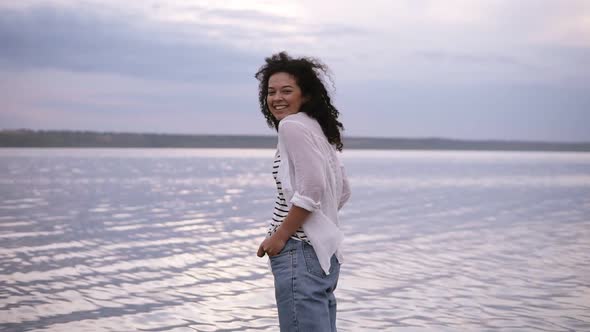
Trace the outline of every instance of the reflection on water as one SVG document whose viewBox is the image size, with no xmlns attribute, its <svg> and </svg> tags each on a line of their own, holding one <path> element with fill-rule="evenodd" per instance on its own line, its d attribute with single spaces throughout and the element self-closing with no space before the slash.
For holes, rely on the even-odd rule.
<svg viewBox="0 0 590 332">
<path fill-rule="evenodd" d="M 255 254 L 272 210 L 274 183 L 269 173 L 273 154 L 272 150 L 156 149 L 1 149 L 0 156 L 0 321 L 2 331 L 277 331 L 272 280 L 265 260 Z M 347 239 L 340 282 L 337 290 L 340 331 L 446 331 L 469 330 L 577 331 L 590 330 L 590 154 L 491 152 L 346 151 L 344 158 L 354 191 L 348 206 L 342 212 L 342 222 Z"/>
</svg>

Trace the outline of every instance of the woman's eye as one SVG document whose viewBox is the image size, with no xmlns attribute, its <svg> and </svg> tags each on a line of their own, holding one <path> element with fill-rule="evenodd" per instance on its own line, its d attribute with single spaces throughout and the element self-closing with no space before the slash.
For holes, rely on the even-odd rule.
<svg viewBox="0 0 590 332">
<path fill-rule="evenodd" d="M 269 90 L 268 95 L 273 95 L 276 93 L 274 91 L 270 91 Z"/>
</svg>

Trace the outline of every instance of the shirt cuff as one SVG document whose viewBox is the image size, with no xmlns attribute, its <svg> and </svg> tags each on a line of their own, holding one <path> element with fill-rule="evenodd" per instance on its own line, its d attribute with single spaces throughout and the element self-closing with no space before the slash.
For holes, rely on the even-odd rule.
<svg viewBox="0 0 590 332">
<path fill-rule="evenodd" d="M 291 200 L 290 201 L 292 204 L 302 208 L 311 212 L 320 208 L 320 202 L 316 202 L 311 199 L 311 198 L 304 196 L 301 195 L 297 192 L 295 192 Z"/>
</svg>

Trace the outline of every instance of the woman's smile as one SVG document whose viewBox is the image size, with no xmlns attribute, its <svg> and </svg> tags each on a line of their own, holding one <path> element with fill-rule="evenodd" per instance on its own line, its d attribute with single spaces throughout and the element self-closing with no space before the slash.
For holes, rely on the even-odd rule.
<svg viewBox="0 0 590 332">
<path fill-rule="evenodd" d="M 301 105 L 305 102 L 305 98 L 302 96 L 302 92 L 293 76 L 284 72 L 279 72 L 269 77 L 267 100 L 267 104 L 272 115 L 279 121 L 290 114 L 294 114 L 300 111 Z"/>
</svg>

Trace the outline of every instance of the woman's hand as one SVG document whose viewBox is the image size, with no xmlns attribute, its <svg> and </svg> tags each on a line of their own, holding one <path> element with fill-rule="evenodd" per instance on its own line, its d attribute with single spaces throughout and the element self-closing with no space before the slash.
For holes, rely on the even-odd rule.
<svg viewBox="0 0 590 332">
<path fill-rule="evenodd" d="M 269 255 L 269 257 L 276 255 L 281 252 L 289 238 L 299 229 L 312 212 L 298 206 L 293 205 L 290 209 L 287 215 L 281 224 L 276 230 L 272 236 L 266 238 L 260 245 L 257 253 L 258 257 L 263 257 L 265 253 Z"/>
<path fill-rule="evenodd" d="M 259 257 L 263 257 L 265 253 L 270 257 L 276 255 L 281 252 L 285 245 L 289 237 L 285 238 L 280 230 L 280 226 L 275 233 L 271 236 L 266 238 L 260 245 L 258 249 L 257 256 Z"/>
</svg>

